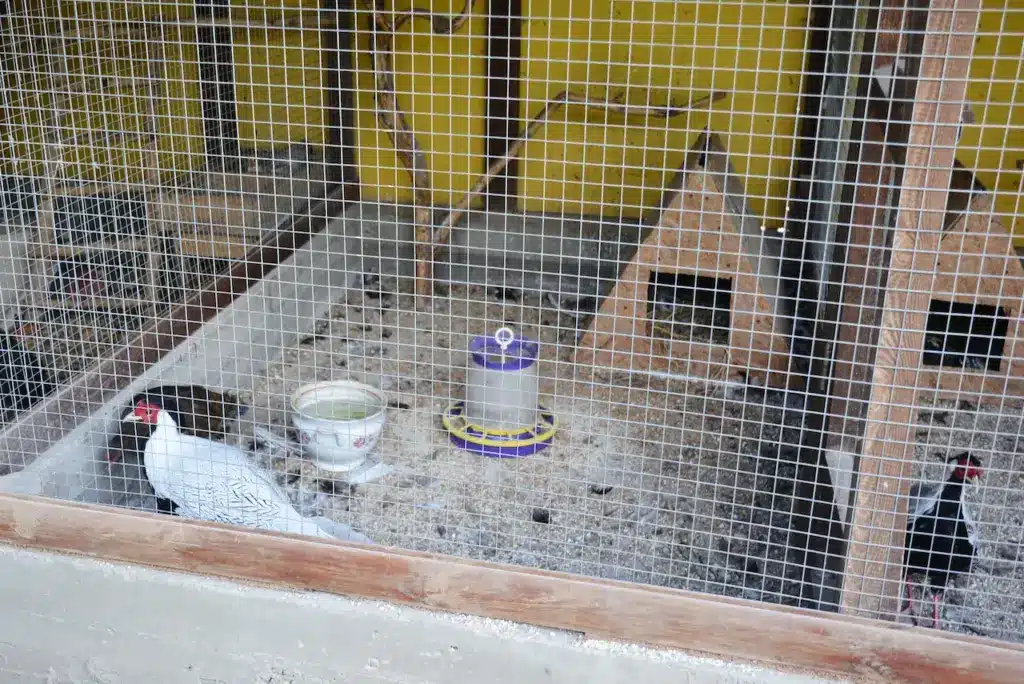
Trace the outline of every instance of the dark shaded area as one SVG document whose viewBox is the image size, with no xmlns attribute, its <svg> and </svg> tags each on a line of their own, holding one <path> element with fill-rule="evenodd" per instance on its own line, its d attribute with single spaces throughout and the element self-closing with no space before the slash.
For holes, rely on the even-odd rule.
<svg viewBox="0 0 1024 684">
<path fill-rule="evenodd" d="M 56 388 L 51 372 L 34 352 L 26 347 L 10 334 L 4 333 L 0 335 L 0 422 L 6 422 L 19 412 L 29 409 L 50 393 Z"/>
<path fill-rule="evenodd" d="M 321 30 L 326 108 L 328 125 L 325 158 L 327 166 L 326 178 L 328 182 L 327 194 L 339 185 L 344 187 L 343 202 L 356 201 L 360 198 L 360 185 L 356 147 L 356 108 L 354 88 L 356 32 L 354 0 L 323 0 L 321 4 L 325 17 L 335 26 L 326 26 Z M 328 211 L 332 213 L 340 211 L 341 206 L 331 206 Z"/>
<path fill-rule="evenodd" d="M 29 177 L 10 175 L 0 175 L 0 217 L 7 224 L 21 222 L 27 224 L 36 223 L 39 201 L 39 196 L 35 180 Z"/>
<path fill-rule="evenodd" d="M 522 11 L 521 0 L 490 0 L 487 6 L 487 32 L 488 36 L 486 122 L 486 167 L 503 158 L 520 134 L 520 74 Z M 499 210 L 514 208 L 517 200 L 519 167 L 518 160 L 514 159 L 490 183 L 485 193 L 487 207 Z"/>
<path fill-rule="evenodd" d="M 232 32 L 230 28 L 202 25 L 197 28 L 199 70 L 207 162 L 210 169 L 236 170 L 240 164 L 238 131 L 233 66 Z M 228 0 L 196 0 L 196 11 L 198 19 L 226 18 L 230 16 Z"/>
<path fill-rule="evenodd" d="M 92 195 L 86 196 L 58 195 L 53 198 L 53 223 L 56 243 L 60 245 L 80 245 L 103 239 L 124 237 L 145 234 L 148 226 L 148 209 L 145 199 L 125 193 L 117 195 Z"/>
<path fill-rule="evenodd" d="M 1010 317 L 1004 308 L 987 305 L 932 299 L 930 304 L 927 322 L 922 361 L 925 366 L 938 366 L 999 372 L 1002 361 Z"/>
<path fill-rule="evenodd" d="M 671 324 L 673 329 L 683 326 L 690 328 L 687 335 L 672 335 L 684 339 L 722 345 L 730 343 L 731 301 L 733 284 L 731 279 L 678 273 L 651 272 L 647 309 L 649 319 Z"/>
<path fill-rule="evenodd" d="M 789 578 L 798 583 L 799 606 L 838 611 L 846 545 L 834 500 L 834 489 L 825 455 L 827 420 L 831 401 L 833 365 L 849 236 L 869 79 L 878 1 L 866 8 L 851 0 L 832 2 L 816 0 L 812 3 L 811 26 L 799 144 L 781 265 L 781 313 L 790 333 L 789 380 L 785 424 L 792 427 L 783 431 L 777 444 L 766 444 L 761 454 L 769 464 L 774 462 L 773 510 L 791 510 L 788 549 Z M 782 460 L 796 461 L 792 495 L 778 469 Z M 857 47 L 858 12 L 868 12 L 863 48 Z M 851 101 L 853 78 L 857 77 L 855 99 Z"/>
<path fill-rule="evenodd" d="M 52 278 L 47 288 L 51 300 L 69 300 L 76 307 L 85 305 L 89 298 L 96 297 L 125 300 L 119 303 L 126 308 L 144 304 L 141 290 L 145 286 L 149 256 L 143 252 L 113 249 L 100 252 L 89 252 L 53 261 Z"/>
</svg>

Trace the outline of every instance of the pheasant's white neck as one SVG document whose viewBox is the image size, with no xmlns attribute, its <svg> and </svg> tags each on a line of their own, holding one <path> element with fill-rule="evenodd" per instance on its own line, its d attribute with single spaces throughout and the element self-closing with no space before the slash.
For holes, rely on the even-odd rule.
<svg viewBox="0 0 1024 684">
<path fill-rule="evenodd" d="M 169 431 L 175 434 L 178 430 L 178 427 L 176 423 L 168 412 L 164 410 L 161 410 L 157 412 L 156 426 L 158 431 L 162 429 L 166 432 Z"/>
<path fill-rule="evenodd" d="M 180 434 L 177 425 L 168 412 L 162 410 L 157 413 L 157 418 L 154 431 L 152 432 L 145 450 L 145 458 L 150 458 L 155 456 L 166 457 L 170 442 L 174 442 L 178 440 Z M 155 449 L 149 446 L 154 445 Z"/>
</svg>

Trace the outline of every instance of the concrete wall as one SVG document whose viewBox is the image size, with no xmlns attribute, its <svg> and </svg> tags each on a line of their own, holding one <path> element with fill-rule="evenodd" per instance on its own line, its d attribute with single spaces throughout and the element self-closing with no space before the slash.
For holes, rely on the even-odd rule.
<svg viewBox="0 0 1024 684">
<path fill-rule="evenodd" d="M 0 546 L 0 603 L 5 609 L 0 625 L 0 680 L 10 683 L 95 684 L 158 682 L 165 684 L 324 684 L 331 682 L 417 684 L 484 682 L 494 684 L 553 682 L 591 684 L 619 682 L 729 684 L 751 683 L 812 684 L 825 680 L 633 646 L 587 640 L 579 635 L 472 617 L 432 613 L 377 602 L 355 601 L 331 595 L 282 592 L 212 579 Z"/>
</svg>

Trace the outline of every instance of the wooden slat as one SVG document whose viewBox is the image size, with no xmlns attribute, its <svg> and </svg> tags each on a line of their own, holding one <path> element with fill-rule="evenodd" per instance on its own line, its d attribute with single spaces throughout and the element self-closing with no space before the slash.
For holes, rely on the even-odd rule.
<svg viewBox="0 0 1024 684">
<path fill-rule="evenodd" d="M 283 588 L 321 591 L 582 632 L 589 637 L 628 641 L 768 663 L 783 668 L 833 672 L 861 681 L 922 684 L 927 683 L 1016 684 L 1024 680 L 1024 649 L 990 640 L 955 636 L 925 629 L 905 627 L 694 593 L 416 553 L 318 540 L 194 522 L 155 514 L 129 512 L 13 495 L 0 495 L 0 541 L 27 547 L 74 553 L 93 557 L 244 580 Z"/>
<path fill-rule="evenodd" d="M 935 278 L 938 249 L 951 179 L 957 131 L 966 88 L 973 32 L 978 23 L 980 0 L 934 0 L 930 6 L 923 44 L 900 199 L 870 397 L 841 609 L 848 614 L 891 617 L 896 614 L 901 585 L 907 502 L 914 447 L 911 433 L 929 301 Z"/>
<path fill-rule="evenodd" d="M 321 0 L 321 19 L 332 16 L 337 20 L 323 24 L 320 34 L 322 63 L 328 124 L 325 160 L 327 167 L 327 179 L 331 189 L 338 184 L 344 184 L 345 191 L 342 199 L 346 202 L 357 202 L 360 197 L 360 186 L 356 137 L 357 123 L 356 95 L 354 86 L 356 56 L 355 0 Z"/>
<path fill-rule="evenodd" d="M 505 157 L 520 136 L 519 123 L 521 114 L 520 77 L 522 26 L 522 0 L 489 0 L 487 7 L 488 37 L 487 76 L 487 152 L 483 171 Z M 487 204 L 490 209 L 515 211 L 517 206 L 519 165 L 517 159 L 513 159 L 489 183 L 486 192 Z"/>
</svg>

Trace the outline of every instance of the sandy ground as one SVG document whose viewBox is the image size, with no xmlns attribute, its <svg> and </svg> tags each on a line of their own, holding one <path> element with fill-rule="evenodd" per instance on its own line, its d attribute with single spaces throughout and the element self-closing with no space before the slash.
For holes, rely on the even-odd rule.
<svg viewBox="0 0 1024 684">
<path fill-rule="evenodd" d="M 365 291 L 335 304 L 313 333 L 282 354 L 241 398 L 253 407 L 228 439 L 255 452 L 262 463 L 274 470 L 304 514 L 324 514 L 350 525 L 385 545 L 792 604 L 791 568 L 783 564 L 789 524 L 785 510 L 794 468 L 758 457 L 760 441 L 777 439 L 783 414 L 779 395 L 760 390 L 575 369 L 568 361 L 578 330 L 575 315 L 554 309 L 549 301 L 498 289 L 454 287 L 448 297 L 436 297 L 429 311 L 415 312 L 410 294 L 399 294 L 394 280 L 368 279 Z M 938 459 L 969 446 L 986 463 L 986 477 L 969 495 L 971 512 L 981 523 L 982 546 L 973 574 L 947 593 L 943 611 L 944 629 L 1024 641 L 1024 564 L 1022 560 L 1024 465 L 1017 456 L 1022 426 L 1020 411 L 997 411 L 966 404 L 930 402 L 916 436 L 925 478 L 942 478 Z M 470 336 L 496 330 L 502 323 L 542 342 L 542 399 L 557 412 L 560 429 L 552 447 L 525 459 L 495 460 L 452 447 L 438 417 L 451 402 L 461 398 Z M 280 437 L 294 439 L 287 410 L 289 395 L 311 381 L 350 378 L 381 386 L 394 402 L 377 454 L 396 470 L 376 481 L 352 486 L 295 455 L 252 439 L 252 426 L 268 426 Z M 919 600 L 912 610 L 930 625 L 930 604 Z M 772 479 L 782 482 L 772 503 Z"/>
</svg>

